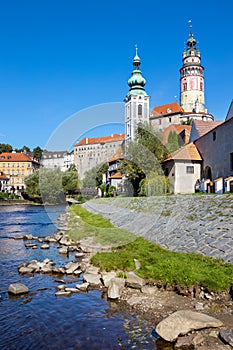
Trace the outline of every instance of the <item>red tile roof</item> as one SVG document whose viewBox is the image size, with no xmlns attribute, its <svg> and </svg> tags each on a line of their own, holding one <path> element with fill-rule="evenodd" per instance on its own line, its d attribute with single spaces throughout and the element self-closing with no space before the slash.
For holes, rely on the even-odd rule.
<svg viewBox="0 0 233 350">
<path fill-rule="evenodd" d="M 75 143 L 76 148 L 78 146 L 94 144 L 102 143 L 115 142 L 120 141 L 124 141 L 125 139 L 125 134 L 112 134 L 111 136 L 107 136 L 95 138 L 89 138 L 85 137 L 80 141 L 76 144 Z"/>
<path fill-rule="evenodd" d="M 220 121 L 210 121 L 194 120 L 193 122 L 197 131 L 198 135 L 198 137 L 200 137 L 207 133 L 224 122 Z"/>
<path fill-rule="evenodd" d="M 39 162 L 35 159 L 24 153 L 14 152 L 3 152 L 1 153 L 0 154 L 0 162 L 32 162 L 37 163 Z"/>
<path fill-rule="evenodd" d="M 122 179 L 122 175 L 118 172 L 113 175 L 108 178 L 112 179 Z"/>
<path fill-rule="evenodd" d="M 9 180 L 10 176 L 5 174 L 2 172 L 0 172 L 0 179 L 3 180 Z"/>
<path fill-rule="evenodd" d="M 167 144 L 168 140 L 168 137 L 171 131 L 175 131 L 178 135 L 182 133 L 185 129 L 190 135 L 191 129 L 192 127 L 189 125 L 173 124 L 169 126 L 163 131 L 163 140 L 164 144 Z"/>
<path fill-rule="evenodd" d="M 172 160 L 186 160 L 201 161 L 202 159 L 194 143 L 190 143 L 188 144 L 174 152 L 163 162 L 166 162 Z"/>
<path fill-rule="evenodd" d="M 109 163 L 112 162 L 119 160 L 124 159 L 124 153 L 122 147 L 119 147 L 113 157 L 108 161 Z"/>
<path fill-rule="evenodd" d="M 158 117 L 181 113 L 182 115 L 184 112 L 184 111 L 181 107 L 177 102 L 173 102 L 173 103 L 163 105 L 154 107 L 154 109 L 152 110 L 150 118 L 157 117 Z"/>
</svg>

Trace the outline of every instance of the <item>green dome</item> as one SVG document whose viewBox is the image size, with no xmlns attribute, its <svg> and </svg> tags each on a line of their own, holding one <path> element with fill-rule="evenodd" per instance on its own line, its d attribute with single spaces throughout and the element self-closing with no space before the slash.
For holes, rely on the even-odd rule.
<svg viewBox="0 0 233 350">
<path fill-rule="evenodd" d="M 128 84 L 130 88 L 128 95 L 138 95 L 143 94 L 141 95 L 147 96 L 146 92 L 144 91 L 144 87 L 146 83 L 146 81 L 144 77 L 142 75 L 142 71 L 141 73 L 140 67 L 141 61 L 140 63 L 140 58 L 138 55 L 137 47 L 136 49 L 136 54 L 133 61 L 134 71 L 133 69 L 132 76 L 129 78 L 128 83 Z"/>
</svg>

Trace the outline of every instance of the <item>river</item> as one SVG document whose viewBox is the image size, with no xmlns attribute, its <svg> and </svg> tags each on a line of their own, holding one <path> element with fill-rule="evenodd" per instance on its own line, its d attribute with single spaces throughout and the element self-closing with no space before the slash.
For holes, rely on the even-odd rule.
<svg viewBox="0 0 233 350">
<path fill-rule="evenodd" d="M 0 269 L 1 273 L 0 284 L 0 350 L 16 350 L 86 349 L 106 350 L 113 349 L 156 349 L 156 340 L 151 334 L 154 325 L 138 316 L 120 312 L 115 303 L 109 303 L 102 295 L 101 291 L 92 290 L 87 293 L 75 293 L 68 297 L 55 297 L 56 286 L 60 284 L 57 277 L 50 275 L 42 275 L 36 274 L 32 277 L 19 275 L 17 268 L 22 263 L 35 259 L 42 262 L 45 258 L 52 259 L 56 264 L 62 266 L 75 257 L 71 255 L 67 259 L 58 254 L 58 245 L 50 244 L 50 250 L 24 248 L 24 240 L 14 240 L 15 236 L 29 234 L 42 237 L 56 233 L 57 229 L 54 223 L 65 208 L 59 207 L 44 208 L 40 206 L 30 206 L 16 205 L 14 206 L 0 206 Z M 28 286 L 30 294 L 26 296 L 13 297 L 8 294 L 9 284 L 19 282 Z M 78 278 L 64 277 L 67 286 L 72 287 L 80 281 L 82 275 Z"/>
</svg>

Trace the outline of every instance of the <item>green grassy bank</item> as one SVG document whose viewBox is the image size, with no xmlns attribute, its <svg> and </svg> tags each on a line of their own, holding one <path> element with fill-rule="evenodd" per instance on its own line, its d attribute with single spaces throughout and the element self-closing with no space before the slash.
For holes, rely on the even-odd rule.
<svg viewBox="0 0 233 350">
<path fill-rule="evenodd" d="M 194 253 L 181 253 L 171 252 L 141 238 L 137 238 L 133 233 L 114 227 L 109 220 L 104 218 L 100 215 L 90 213 L 79 205 L 75 205 L 71 207 L 71 214 L 69 224 L 69 234 L 72 239 L 77 240 L 87 237 L 92 236 L 95 241 L 107 246 L 113 247 L 112 252 L 102 253 L 97 253 L 92 259 L 93 264 L 106 271 L 115 270 L 119 270 L 125 272 L 135 269 L 134 258 L 140 262 L 141 266 L 136 272 L 139 276 L 157 285 L 173 287 L 177 286 L 181 287 L 197 285 L 207 288 L 211 291 L 219 291 L 228 289 L 233 283 L 233 265 Z"/>
</svg>

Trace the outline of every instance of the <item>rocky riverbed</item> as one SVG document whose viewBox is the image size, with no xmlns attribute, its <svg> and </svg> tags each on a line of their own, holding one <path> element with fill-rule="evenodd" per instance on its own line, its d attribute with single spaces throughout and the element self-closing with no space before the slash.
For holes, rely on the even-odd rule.
<svg viewBox="0 0 233 350">
<path fill-rule="evenodd" d="M 46 237 L 43 239 L 31 236 L 17 237 L 25 240 L 25 246 L 29 249 L 50 249 L 50 244 L 59 244 L 59 250 L 60 254 L 68 254 L 75 251 L 75 260 L 64 266 L 55 266 L 52 260 L 46 259 L 43 262 L 35 261 L 26 262 L 19 267 L 19 273 L 32 275 L 36 273 L 50 273 L 58 275 L 60 283 L 57 287 L 56 296 L 68 296 L 73 293 L 87 292 L 89 289 L 96 288 L 103 290 L 103 297 L 109 298 L 110 301 L 115 304 L 118 309 L 126 309 L 130 312 L 143 315 L 146 319 L 153 320 L 155 326 L 161 321 L 178 311 L 187 310 L 211 316 L 222 322 L 222 325 L 217 327 L 203 327 L 204 329 L 196 331 L 195 328 L 191 328 L 185 336 L 178 337 L 176 342 L 162 343 L 161 349 L 181 349 L 222 350 L 232 348 L 233 310 L 232 296 L 229 292 L 218 294 L 212 294 L 202 289 L 198 291 L 195 295 L 193 290 L 181 290 L 176 293 L 172 291 L 163 290 L 154 285 L 149 285 L 135 274 L 132 272 L 122 278 L 117 277 L 115 272 L 107 273 L 103 271 L 101 272 L 95 267 L 91 265 L 90 260 L 93 254 L 100 250 L 106 250 L 106 247 L 95 246 L 91 239 L 78 242 L 72 242 L 66 234 L 69 216 L 69 212 L 61 216 L 59 222 L 59 232 L 53 236 Z M 82 283 L 78 284 L 73 288 L 66 287 L 64 276 L 78 275 L 83 274 L 83 278 Z M 84 205 L 89 208 L 98 208 L 98 204 L 89 202 Z M 139 211 L 128 208 L 135 219 Z M 137 261 L 135 261 L 135 268 L 137 268 Z M 100 212 L 100 210 L 95 209 L 95 212 Z M 107 206 L 112 209 L 114 207 Z M 113 217 L 117 217 L 116 213 Z"/>
</svg>

